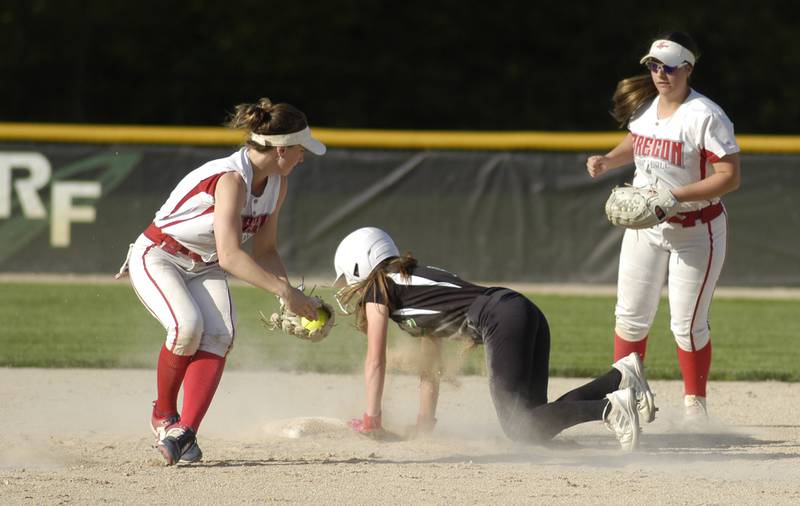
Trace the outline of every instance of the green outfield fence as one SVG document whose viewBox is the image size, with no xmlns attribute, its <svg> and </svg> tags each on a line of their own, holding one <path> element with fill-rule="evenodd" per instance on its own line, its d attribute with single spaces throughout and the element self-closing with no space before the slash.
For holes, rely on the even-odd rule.
<svg viewBox="0 0 800 506">
<path fill-rule="evenodd" d="M 469 279 L 505 282 L 614 284 L 622 230 L 609 225 L 602 208 L 611 188 L 631 180 L 632 170 L 615 171 L 593 180 L 585 173 L 586 156 L 604 152 L 621 140 L 624 132 L 514 132 L 380 131 L 314 128 L 315 134 L 331 148 L 324 157 L 308 156 L 292 175 L 279 229 L 279 248 L 291 275 L 321 278 L 332 277 L 331 257 L 340 239 L 355 228 L 371 225 L 385 228 L 405 251 L 411 251 L 426 264 L 445 266 Z M 129 244 L 146 227 L 177 182 L 190 170 L 211 159 L 227 156 L 242 140 L 242 132 L 218 127 L 153 127 L 145 126 L 0 123 L 0 272 L 22 272 L 100 274 L 115 272 Z M 723 286 L 800 286 L 800 237 L 790 232 L 800 229 L 800 212 L 794 190 L 800 186 L 800 136 L 741 135 L 743 178 L 742 189 L 724 197 L 730 222 L 726 265 L 719 283 Z"/>
<path fill-rule="evenodd" d="M 464 131 L 384 130 L 344 129 L 321 128 L 313 127 L 315 135 L 330 147 L 386 149 L 510 150 L 583 151 L 609 149 L 620 141 L 624 133 L 618 132 Z M 168 144 L 205 146 L 239 144 L 243 138 L 241 132 L 219 127 L 167 127 L 123 125 L 0 123 L 0 141 L 147 144 Z M 744 153 L 800 153 L 800 136 L 776 135 L 745 135 L 736 135 Z"/>
</svg>

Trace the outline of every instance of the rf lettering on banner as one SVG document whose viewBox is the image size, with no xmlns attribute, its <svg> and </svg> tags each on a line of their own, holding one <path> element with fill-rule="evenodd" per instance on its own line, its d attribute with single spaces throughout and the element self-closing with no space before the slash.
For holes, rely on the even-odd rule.
<svg viewBox="0 0 800 506">
<path fill-rule="evenodd" d="M 41 220 L 47 218 L 47 209 L 39 193 L 51 183 L 52 169 L 50 162 L 45 156 L 37 152 L 2 152 L 0 156 L 0 219 L 12 218 L 12 196 L 16 194 L 24 218 L 30 220 Z M 71 223 L 93 223 L 96 219 L 96 211 L 93 206 L 84 204 L 78 205 L 74 202 L 78 199 L 99 199 L 102 193 L 101 183 L 93 181 L 56 181 L 51 185 L 50 240 L 51 246 L 61 248 L 71 246 Z M 12 171 L 26 171 L 28 176 L 12 180 Z"/>
</svg>

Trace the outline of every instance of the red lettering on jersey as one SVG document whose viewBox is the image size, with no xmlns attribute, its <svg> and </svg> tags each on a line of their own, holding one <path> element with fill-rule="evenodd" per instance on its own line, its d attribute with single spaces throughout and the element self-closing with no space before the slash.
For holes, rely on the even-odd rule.
<svg viewBox="0 0 800 506">
<path fill-rule="evenodd" d="M 253 216 L 242 216 L 242 232 L 254 234 L 258 232 L 261 227 L 268 221 L 270 215 L 266 214 L 265 215 Z"/>
<path fill-rule="evenodd" d="M 633 135 L 633 141 L 632 146 L 634 153 L 637 152 L 639 146 L 641 142 L 641 137 L 637 135 Z"/>
<path fill-rule="evenodd" d="M 654 139 L 654 140 L 651 152 L 653 156 L 659 156 L 660 158 L 661 147 L 662 149 L 662 144 L 665 144 L 664 140 L 660 139 Z"/>
<path fill-rule="evenodd" d="M 672 145 L 672 151 L 671 149 L 669 160 L 673 165 L 681 167 L 683 166 L 682 155 L 682 143 L 674 142 L 673 140 Z"/>
<path fill-rule="evenodd" d="M 659 154 L 659 157 L 663 159 L 668 159 L 670 155 L 670 150 L 672 142 L 667 141 L 662 143 L 661 150 Z"/>
<path fill-rule="evenodd" d="M 683 142 L 666 139 L 659 139 L 641 136 L 634 134 L 633 149 L 635 156 L 660 158 L 678 167 L 683 167 Z"/>
<path fill-rule="evenodd" d="M 646 156 L 650 156 L 651 147 L 655 139 L 653 138 L 649 138 L 649 137 L 645 139 L 643 149 L 643 155 Z"/>
</svg>

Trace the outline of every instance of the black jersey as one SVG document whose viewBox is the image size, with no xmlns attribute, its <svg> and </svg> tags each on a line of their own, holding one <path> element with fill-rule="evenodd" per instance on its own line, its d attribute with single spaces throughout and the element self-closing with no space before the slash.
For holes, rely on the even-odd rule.
<svg viewBox="0 0 800 506">
<path fill-rule="evenodd" d="M 389 308 L 391 318 L 405 331 L 415 336 L 445 337 L 458 333 L 465 333 L 467 311 L 478 296 L 485 292 L 486 288 L 468 282 L 445 270 L 428 266 L 415 266 L 410 271 L 411 276 L 405 277 L 398 273 L 387 273 L 387 289 L 388 301 L 383 301 L 379 290 L 374 288 L 365 294 L 363 301 L 383 304 Z"/>
</svg>

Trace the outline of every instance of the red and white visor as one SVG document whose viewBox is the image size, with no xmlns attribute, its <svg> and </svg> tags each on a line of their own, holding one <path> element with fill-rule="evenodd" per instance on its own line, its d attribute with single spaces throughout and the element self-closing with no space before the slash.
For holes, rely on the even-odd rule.
<svg viewBox="0 0 800 506">
<path fill-rule="evenodd" d="M 324 155 L 326 152 L 326 146 L 321 142 L 312 136 L 310 128 L 307 127 L 302 130 L 288 134 L 268 135 L 259 134 L 252 132 L 249 139 L 262 146 L 288 146 L 301 145 L 315 155 Z"/>
<path fill-rule="evenodd" d="M 693 53 L 683 46 L 673 41 L 667 40 L 656 40 L 651 46 L 649 51 L 639 62 L 644 63 L 649 59 L 655 59 L 668 66 L 673 67 L 677 67 L 684 63 L 688 63 L 694 66 L 695 62 L 695 57 Z"/>
</svg>

